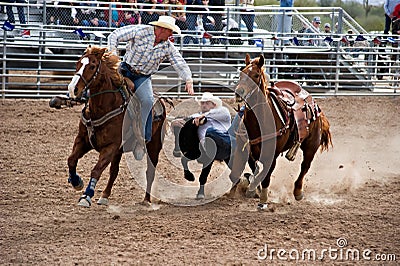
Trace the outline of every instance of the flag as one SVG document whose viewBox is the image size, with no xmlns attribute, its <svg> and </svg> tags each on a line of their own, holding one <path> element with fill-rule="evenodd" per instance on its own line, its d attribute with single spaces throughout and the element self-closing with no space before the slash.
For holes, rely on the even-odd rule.
<svg viewBox="0 0 400 266">
<path fill-rule="evenodd" d="M 6 31 L 11 31 L 16 27 L 9 22 L 7 21 L 6 20 L 2 26 L 2 29 Z"/>
<path fill-rule="evenodd" d="M 263 43 L 262 40 L 258 39 L 253 40 L 255 41 L 256 47 L 263 47 Z"/>
<path fill-rule="evenodd" d="M 23 38 L 30 38 L 30 30 L 25 30 L 27 29 L 23 30 L 22 35 Z"/>
<path fill-rule="evenodd" d="M 346 44 L 349 44 L 350 43 L 346 36 L 343 36 L 341 40 L 340 41 Z"/>
<path fill-rule="evenodd" d="M 389 37 L 387 38 L 388 42 L 393 43 L 397 42 L 396 41 L 393 37 Z"/>
<path fill-rule="evenodd" d="M 299 39 L 298 41 L 297 37 L 294 37 L 292 40 L 293 43 L 297 46 L 299 46 Z"/>
<path fill-rule="evenodd" d="M 373 40 L 373 43 L 378 45 L 381 44 L 382 41 L 381 40 L 379 37 L 375 37 Z"/>
<path fill-rule="evenodd" d="M 208 39 L 210 39 L 214 36 L 210 34 L 211 33 L 205 32 L 203 34 L 203 38 Z"/>
<path fill-rule="evenodd" d="M 83 29 L 78 29 L 74 30 L 74 33 L 81 37 L 81 38 L 85 38 L 86 36 L 86 34 L 81 30 Z"/>
</svg>

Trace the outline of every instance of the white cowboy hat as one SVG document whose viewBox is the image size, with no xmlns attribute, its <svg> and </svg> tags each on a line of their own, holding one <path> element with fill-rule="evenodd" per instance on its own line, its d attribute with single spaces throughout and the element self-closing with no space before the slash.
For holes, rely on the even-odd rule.
<svg viewBox="0 0 400 266">
<path fill-rule="evenodd" d="M 212 93 L 208 92 L 204 92 L 201 99 L 200 98 L 199 102 L 205 102 L 209 101 L 214 103 L 215 104 L 217 108 L 222 106 L 222 100 L 218 97 L 213 95 Z"/>
<path fill-rule="evenodd" d="M 179 34 L 180 36 L 181 32 L 180 28 L 176 25 L 175 24 L 175 20 L 173 17 L 167 16 L 160 16 L 158 20 L 159 21 L 155 21 L 149 22 L 149 24 L 169 29 Z"/>
</svg>

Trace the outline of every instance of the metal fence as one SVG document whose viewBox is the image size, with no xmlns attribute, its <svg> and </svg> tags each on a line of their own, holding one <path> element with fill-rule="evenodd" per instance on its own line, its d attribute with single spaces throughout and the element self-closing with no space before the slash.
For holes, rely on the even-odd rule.
<svg viewBox="0 0 400 266">
<path fill-rule="evenodd" d="M 226 97 L 232 97 L 232 90 L 247 52 L 253 57 L 262 54 L 266 57 L 267 70 L 273 80 L 289 79 L 299 82 L 308 90 L 316 95 L 364 94 L 373 95 L 398 95 L 400 71 L 398 40 L 393 36 L 383 37 L 369 34 L 359 25 L 341 8 L 300 8 L 283 10 L 276 6 L 265 6 L 252 8 L 229 5 L 222 7 L 209 7 L 209 11 L 202 6 L 179 6 L 168 4 L 137 4 L 134 8 L 131 3 L 118 3 L 114 6 L 110 2 L 74 1 L 75 5 L 58 4 L 54 6 L 54 1 L 34 1 L 27 4 L 12 3 L 15 14 L 15 29 L 11 31 L 2 30 L 0 43 L 2 54 L 1 93 L 3 98 L 16 97 L 31 97 L 44 98 L 66 93 L 66 87 L 75 69 L 75 63 L 89 44 L 105 46 L 107 41 L 106 36 L 120 23 L 108 15 L 116 11 L 125 18 L 125 14 L 140 14 L 145 21 L 145 14 L 154 5 L 159 14 L 181 15 L 197 14 L 196 26 L 195 30 L 186 30 L 187 25 L 181 25 L 183 34 L 175 37 L 175 44 L 187 61 L 192 71 L 197 92 L 208 90 Z M 172 68 L 163 63 L 160 72 L 153 76 L 154 90 L 173 96 L 181 96 L 181 83 Z M 318 32 L 311 27 L 311 22 L 314 16 L 319 16 L 323 25 L 329 22 L 333 33 Z M 79 10 L 93 15 L 80 18 L 79 22 L 74 22 L 71 17 Z M 24 8 L 26 24 L 21 23 L 17 9 L 18 5 Z M 254 21 L 249 29 L 245 15 L 254 16 Z M 96 17 L 100 23 L 96 26 L 89 20 Z M 120 49 L 123 55 L 125 45 L 120 43 Z M 214 18 L 215 24 L 210 28 L 208 24 Z M 313 29 L 311 33 L 302 32 L 306 28 Z M 6 15 L 2 13 L 0 19 L 7 20 Z M 76 34 L 78 28 L 85 36 Z M 220 18 L 223 24 L 217 26 Z M 120 19 L 127 24 L 127 20 Z M 27 31 L 31 34 L 27 38 Z"/>
</svg>

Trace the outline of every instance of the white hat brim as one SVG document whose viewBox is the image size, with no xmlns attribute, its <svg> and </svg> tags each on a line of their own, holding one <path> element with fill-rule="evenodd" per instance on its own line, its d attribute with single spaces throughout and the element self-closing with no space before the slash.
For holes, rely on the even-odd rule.
<svg viewBox="0 0 400 266">
<path fill-rule="evenodd" d="M 169 29 L 175 32 L 180 35 L 181 35 L 181 31 L 179 27 L 176 25 L 172 25 L 169 23 L 164 22 L 160 21 L 153 21 L 148 23 L 155 26 L 157 26 Z"/>
</svg>

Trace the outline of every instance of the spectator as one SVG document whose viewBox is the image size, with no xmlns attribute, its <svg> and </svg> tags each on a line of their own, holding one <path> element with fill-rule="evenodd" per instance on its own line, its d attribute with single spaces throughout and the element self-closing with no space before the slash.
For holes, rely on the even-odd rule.
<svg viewBox="0 0 400 266">
<path fill-rule="evenodd" d="M 80 3 L 82 15 L 82 25 L 88 27 L 90 26 L 95 27 L 107 27 L 107 22 L 101 18 L 105 17 L 104 16 L 104 13 L 99 10 L 96 9 L 97 4 L 94 3 L 90 4 L 84 3 Z M 84 7 L 88 7 L 89 8 L 84 8 Z"/>
<path fill-rule="evenodd" d="M 324 32 L 327 34 L 331 33 L 331 28 L 330 23 L 325 23 L 324 26 Z"/>
<path fill-rule="evenodd" d="M 248 32 L 253 32 L 255 16 L 254 11 L 254 0 L 240 0 L 241 6 L 245 7 L 245 9 L 242 9 L 240 10 L 241 12 L 240 16 L 243 21 L 245 24 Z M 249 39 L 248 42 L 249 45 L 254 45 L 256 41 Z M 248 34 L 248 37 L 251 38 L 253 37 L 253 34 Z"/>
<path fill-rule="evenodd" d="M 125 11 L 124 14 L 124 24 L 127 25 L 132 25 L 141 24 L 141 16 L 139 11 L 140 7 L 137 4 L 137 0 L 128 0 L 128 3 L 130 3 L 129 8 L 132 10 Z"/>
<path fill-rule="evenodd" d="M 319 16 L 317 16 L 313 18 L 312 22 L 312 26 L 306 29 L 305 33 L 309 33 L 310 34 L 306 36 L 307 40 L 303 43 L 305 46 L 318 46 L 320 45 L 320 41 L 317 35 L 319 32 L 320 34 L 320 28 L 321 20 Z"/>
<path fill-rule="evenodd" d="M 197 7 L 192 7 L 192 5 L 202 5 L 202 4 L 201 0 L 187 0 L 187 5 L 186 10 L 188 11 L 186 14 L 186 21 L 188 32 L 189 34 L 193 34 L 197 35 L 198 33 L 196 27 L 197 25 L 198 11 L 201 11 L 201 8 Z M 183 40 L 184 44 L 188 44 L 192 40 L 194 44 L 198 44 L 199 40 L 197 36 L 193 37 L 194 36 L 185 36 Z"/>
<path fill-rule="evenodd" d="M 214 24 L 215 28 L 217 31 L 221 31 L 223 27 L 222 21 L 222 17 L 224 13 L 225 0 L 209 0 L 209 1 L 208 5 L 211 7 L 221 7 L 219 8 L 211 8 L 210 11 L 211 11 L 210 14 L 211 16 L 214 20 Z"/>
<path fill-rule="evenodd" d="M 244 43 L 243 42 L 240 37 L 241 37 L 239 26 L 239 24 L 232 18 L 227 19 L 223 20 L 223 24 L 224 26 L 223 30 L 224 32 L 228 32 L 227 35 L 229 37 L 228 40 L 229 44 L 232 45 L 241 45 Z"/>
<path fill-rule="evenodd" d="M 158 1 L 156 0 L 147 0 L 143 3 L 148 4 L 152 4 L 151 6 L 149 5 L 143 6 L 143 10 L 144 9 L 147 11 L 142 11 L 141 18 L 142 16 L 142 24 L 149 24 L 150 22 L 157 21 L 160 16 L 160 11 L 157 6 L 158 5 Z"/>
<path fill-rule="evenodd" d="M 64 25 L 75 26 L 80 26 L 83 19 L 83 14 L 81 8 L 79 8 L 79 4 L 76 2 L 69 2 L 70 7 L 64 7 L 59 9 L 59 11 L 60 23 Z"/>
<path fill-rule="evenodd" d="M 112 26 L 110 27 L 121 27 L 125 25 L 124 22 L 125 15 L 123 10 L 121 10 L 122 6 L 122 5 L 114 3 L 117 1 L 115 0 L 111 0 L 111 2 L 109 5 L 105 5 L 109 8 L 105 10 L 104 11 L 104 19 L 107 23 L 108 24 Z M 111 10 L 111 14 L 110 16 L 110 12 Z"/>
<path fill-rule="evenodd" d="M 286 35 L 284 33 L 291 33 L 292 23 L 292 16 L 290 15 L 285 14 L 285 15 L 282 14 L 277 16 L 277 23 L 278 27 L 277 32 L 282 33 L 282 36 Z M 280 7 L 293 7 L 294 3 L 294 0 L 280 0 Z M 283 40 L 283 45 L 290 45 L 290 41 L 287 39 Z M 290 9 L 282 9 L 281 12 L 289 12 L 292 10 Z"/>
<path fill-rule="evenodd" d="M 395 16 L 393 13 L 396 6 L 396 5 L 400 4 L 400 0 L 386 0 L 383 7 L 384 7 L 385 17 L 385 21 L 384 34 L 388 34 L 389 33 L 392 21 L 392 20 Z"/>
<path fill-rule="evenodd" d="M 211 14 L 210 9 L 208 4 L 209 2 L 209 0 L 202 0 L 203 5 L 204 7 L 201 11 L 203 12 L 201 18 L 202 18 L 202 22 L 203 30 L 210 34 L 211 34 L 211 38 L 210 43 L 213 44 L 219 43 L 219 39 L 217 38 L 212 38 L 212 36 L 216 36 L 217 34 L 217 30 L 216 23 L 213 16 L 211 16 Z M 203 43 L 205 43 L 205 39 L 203 37 Z"/>
<path fill-rule="evenodd" d="M 14 14 L 12 8 L 14 6 L 10 5 L 7 5 L 6 7 L 6 11 L 8 19 L 7 19 L 10 23 L 14 24 L 15 23 L 15 19 Z M 17 6 L 17 10 L 20 24 L 26 24 L 25 14 L 24 10 L 24 6 Z M 9 3 L 14 3 L 25 4 L 25 1 L 23 0 L 7 0 L 4 2 Z"/>
<path fill-rule="evenodd" d="M 176 22 L 176 25 L 182 30 L 187 30 L 186 19 L 186 14 L 185 14 L 183 5 L 179 1 L 175 0 L 166 0 L 165 3 L 173 6 L 169 7 L 164 8 L 169 11 L 166 11 L 167 14 L 172 17 L 175 18 Z"/>
<path fill-rule="evenodd" d="M 60 19 L 61 8 L 58 7 L 59 1 L 50 1 L 47 3 L 46 10 L 46 24 L 51 25 L 56 25 L 61 24 Z M 59 3 L 62 4 L 64 3 Z"/>
</svg>

